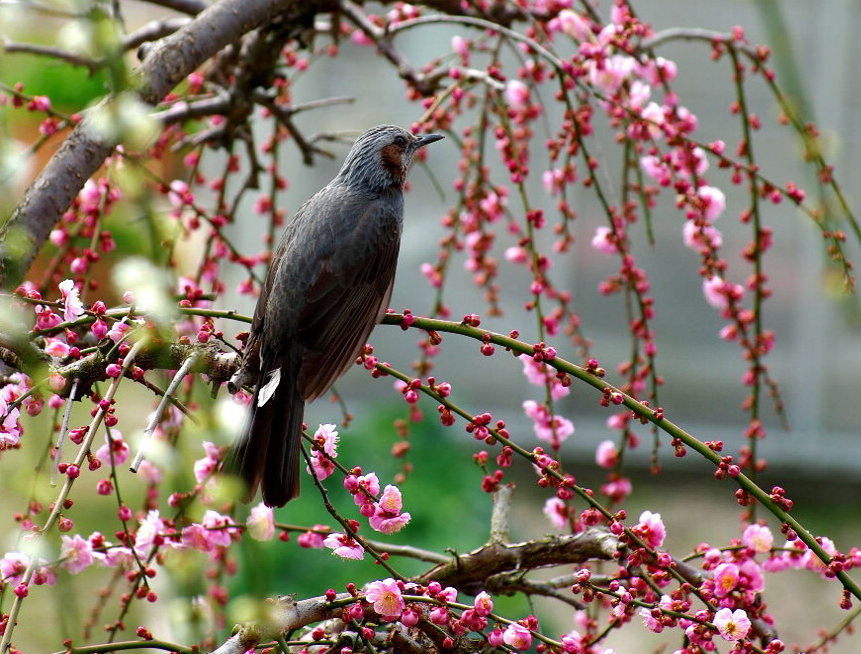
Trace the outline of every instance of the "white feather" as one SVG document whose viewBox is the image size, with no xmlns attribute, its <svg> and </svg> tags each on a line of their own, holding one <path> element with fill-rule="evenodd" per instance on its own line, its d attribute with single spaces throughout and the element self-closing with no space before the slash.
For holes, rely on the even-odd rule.
<svg viewBox="0 0 861 654">
<path fill-rule="evenodd" d="M 259 407 L 263 406 L 274 394 L 280 383 L 281 377 L 281 368 L 277 368 L 269 373 L 269 378 L 265 385 L 259 390 L 257 405 Z"/>
</svg>

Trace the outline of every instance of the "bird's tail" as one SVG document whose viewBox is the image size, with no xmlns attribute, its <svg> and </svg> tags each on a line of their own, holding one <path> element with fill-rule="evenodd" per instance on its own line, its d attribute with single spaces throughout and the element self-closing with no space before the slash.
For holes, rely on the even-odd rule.
<svg viewBox="0 0 861 654">
<path fill-rule="evenodd" d="M 298 388 L 298 378 L 301 365 L 301 346 L 290 347 L 281 359 L 270 360 L 264 355 L 249 418 L 242 436 L 235 446 L 227 465 L 227 470 L 239 476 L 245 481 L 247 493 L 243 501 L 250 502 L 260 485 L 264 502 L 267 506 L 282 506 L 299 494 L 300 453 L 304 400 Z"/>
</svg>

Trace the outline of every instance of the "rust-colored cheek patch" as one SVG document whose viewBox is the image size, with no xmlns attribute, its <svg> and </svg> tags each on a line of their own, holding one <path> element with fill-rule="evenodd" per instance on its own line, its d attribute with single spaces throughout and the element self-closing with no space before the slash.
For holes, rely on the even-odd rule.
<svg viewBox="0 0 861 654">
<path fill-rule="evenodd" d="M 382 164 L 391 175 L 395 178 L 401 178 L 404 176 L 403 163 L 403 149 L 394 144 L 390 144 L 381 149 Z"/>
</svg>

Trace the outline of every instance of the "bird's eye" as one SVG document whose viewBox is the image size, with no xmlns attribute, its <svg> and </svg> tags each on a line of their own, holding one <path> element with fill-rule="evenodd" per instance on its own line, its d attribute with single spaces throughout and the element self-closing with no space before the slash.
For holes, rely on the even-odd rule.
<svg viewBox="0 0 861 654">
<path fill-rule="evenodd" d="M 397 135 L 394 140 L 394 144 L 400 147 L 404 147 L 407 145 L 407 141 L 405 137 L 402 135 Z"/>
</svg>

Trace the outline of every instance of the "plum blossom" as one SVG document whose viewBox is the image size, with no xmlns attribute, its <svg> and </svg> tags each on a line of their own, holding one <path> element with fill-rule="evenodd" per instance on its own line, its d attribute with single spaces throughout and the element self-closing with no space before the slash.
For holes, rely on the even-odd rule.
<svg viewBox="0 0 861 654">
<path fill-rule="evenodd" d="M 366 600 L 373 605 L 374 611 L 386 620 L 395 620 L 403 613 L 405 606 L 401 591 L 396 581 L 390 578 L 380 581 L 375 581 L 368 584 L 365 596 Z"/>
<path fill-rule="evenodd" d="M 148 556 L 153 546 L 162 542 L 164 533 L 166 529 L 164 522 L 161 518 L 158 510 L 150 510 L 141 522 L 136 534 L 134 548 L 139 557 L 144 558 Z"/>
<path fill-rule="evenodd" d="M 221 448 L 213 443 L 205 440 L 202 445 L 206 455 L 202 458 L 195 461 L 193 467 L 195 478 L 198 483 L 202 482 L 210 476 L 216 469 L 221 459 L 222 455 Z"/>
<path fill-rule="evenodd" d="M 619 453 L 614 443 L 609 440 L 605 440 L 598 444 L 596 451 L 596 464 L 603 468 L 610 469 L 616 466 L 619 460 Z"/>
<path fill-rule="evenodd" d="M 124 463 L 128 458 L 130 451 L 128 444 L 124 441 L 120 432 L 116 429 L 110 429 L 110 441 L 105 434 L 105 443 L 96 451 L 95 455 L 97 459 L 107 466 L 114 465 L 118 466 Z"/>
<path fill-rule="evenodd" d="M 369 520 L 370 526 L 377 531 L 388 534 L 396 533 L 409 523 L 411 516 L 408 512 L 402 512 L 402 498 L 400 490 L 395 485 L 387 485 L 380 497 L 379 503 L 375 504 L 375 511 Z"/>
<path fill-rule="evenodd" d="M 355 478 L 356 487 L 354 494 L 354 503 L 358 506 L 371 502 L 380 492 L 380 486 L 378 478 L 374 471 Z"/>
<path fill-rule="evenodd" d="M 267 541 L 273 539 L 275 531 L 274 513 L 272 508 L 260 503 L 252 508 L 249 517 L 246 522 L 249 535 L 254 539 L 260 541 Z"/>
<path fill-rule="evenodd" d="M 232 541 L 231 534 L 237 531 L 232 527 L 233 523 L 229 517 L 222 515 L 213 510 L 207 510 L 200 523 L 194 523 L 182 529 L 182 545 L 204 552 L 213 552 L 219 547 L 229 547 Z"/>
<path fill-rule="evenodd" d="M 623 55 L 613 55 L 600 62 L 590 59 L 586 64 L 590 83 L 610 95 L 616 92 L 631 75 L 637 64 L 634 58 Z"/>
<path fill-rule="evenodd" d="M 709 305 L 717 309 L 727 309 L 731 300 L 736 303 L 742 300 L 744 293 L 744 288 L 740 285 L 727 282 L 715 274 L 714 276 L 703 281 L 703 293 Z"/>
<path fill-rule="evenodd" d="M 739 569 L 734 563 L 722 563 L 715 568 L 713 572 L 714 592 L 715 596 L 719 597 L 726 597 L 735 589 L 739 582 Z"/>
<path fill-rule="evenodd" d="M 551 497 L 546 500 L 542 511 L 547 518 L 556 528 L 561 529 L 565 528 L 568 524 L 568 511 L 564 501 L 556 497 Z"/>
<path fill-rule="evenodd" d="M 658 548 L 662 546 L 666 535 L 666 530 L 660 514 L 646 510 L 641 514 L 637 525 L 632 529 L 636 534 L 645 541 L 647 545 L 653 548 Z"/>
<path fill-rule="evenodd" d="M 592 38 L 591 22 L 585 17 L 576 12 L 569 9 L 562 9 L 557 16 L 548 23 L 548 29 L 552 32 L 558 31 L 568 35 L 579 41 L 585 41 Z"/>
<path fill-rule="evenodd" d="M 2 416 L 2 423 L 0 423 L 0 451 L 10 446 L 14 446 L 19 443 L 22 430 L 19 422 L 20 410 L 17 406 L 10 410 L 8 404 L 12 402 L 19 396 L 18 390 L 18 386 L 14 384 L 6 384 L 0 391 L 0 416 Z"/>
<path fill-rule="evenodd" d="M 550 443 L 552 447 L 556 448 L 576 431 L 572 421 L 558 415 L 551 415 L 546 406 L 531 400 L 523 402 L 524 413 L 533 420 L 533 425 L 536 436 L 539 440 Z"/>
<path fill-rule="evenodd" d="M 657 157 L 653 155 L 646 155 L 640 158 L 640 164 L 644 172 L 658 182 L 667 185 L 670 183 L 671 178 L 670 171 L 666 164 Z"/>
<path fill-rule="evenodd" d="M 30 558 L 26 554 L 15 552 L 7 552 L 0 560 L 0 581 L 7 583 L 11 585 L 16 585 L 22 582 L 24 574 L 30 562 Z"/>
<path fill-rule="evenodd" d="M 474 611 L 480 616 L 485 617 L 491 613 L 494 605 L 492 597 L 485 591 L 481 591 L 475 598 L 474 603 Z"/>
<path fill-rule="evenodd" d="M 312 531 L 310 530 L 299 535 L 297 539 L 297 543 L 300 547 L 308 549 L 320 549 L 324 547 L 324 534 L 317 531 Z M 315 528 L 324 527 L 321 525 L 315 525 Z"/>
<path fill-rule="evenodd" d="M 347 559 L 356 560 L 362 560 L 364 557 L 364 550 L 350 535 L 334 532 L 326 536 L 323 541 L 323 545 L 333 550 L 333 554 Z"/>
<path fill-rule="evenodd" d="M 61 542 L 60 556 L 63 560 L 61 564 L 63 568 L 73 574 L 77 574 L 94 563 L 94 559 L 92 547 L 89 541 L 76 534 L 73 538 L 63 534 Z"/>
<path fill-rule="evenodd" d="M 504 631 L 502 637 L 504 643 L 516 650 L 524 651 L 530 648 L 532 644 L 532 635 L 529 629 L 517 623 L 511 623 Z"/>
<path fill-rule="evenodd" d="M 823 577 L 826 578 L 827 567 L 813 550 L 808 549 L 802 557 L 802 561 L 803 567 L 818 573 Z M 833 541 L 826 537 L 821 537 L 819 540 L 822 548 L 830 558 L 839 552 L 838 551 Z"/>
<path fill-rule="evenodd" d="M 772 532 L 767 526 L 756 524 L 751 524 L 746 527 L 742 535 L 742 542 L 748 547 L 758 553 L 764 553 L 770 551 L 773 545 L 774 538 Z"/>
<path fill-rule="evenodd" d="M 715 615 L 713 622 L 723 640 L 732 641 L 737 641 L 745 637 L 749 632 L 751 628 L 751 623 L 745 611 L 741 609 L 732 610 L 728 608 L 721 608 Z"/>
<path fill-rule="evenodd" d="M 45 339 L 45 345 L 44 349 L 45 353 L 54 358 L 61 359 L 69 355 L 70 347 L 63 339 L 53 337 L 49 337 Z"/>
<path fill-rule="evenodd" d="M 328 478 L 335 471 L 335 463 L 331 460 L 338 456 L 337 448 L 338 444 L 339 436 L 334 424 L 320 424 L 314 435 L 314 439 L 316 446 L 312 451 L 310 467 L 306 467 L 306 470 L 320 480 Z"/>
<path fill-rule="evenodd" d="M 58 287 L 61 292 L 64 307 L 63 312 L 63 317 L 65 322 L 70 322 L 75 320 L 84 313 L 84 307 L 80 299 L 79 290 L 75 287 L 74 280 L 67 279 L 59 283 Z"/>
<path fill-rule="evenodd" d="M 724 212 L 726 205 L 726 201 L 725 194 L 718 188 L 710 186 L 700 186 L 696 192 L 698 197 L 702 203 L 703 207 L 703 213 L 706 219 L 711 222 L 718 218 Z"/>
<path fill-rule="evenodd" d="M 509 80 L 506 84 L 504 93 L 506 102 L 514 109 L 519 110 L 525 109 L 529 105 L 530 95 L 528 86 L 519 80 Z"/>
<path fill-rule="evenodd" d="M 717 249 L 721 247 L 723 243 L 721 231 L 710 225 L 697 226 L 696 222 L 689 220 L 684 223 L 683 228 L 683 242 L 687 248 L 697 251 L 704 249 Z"/>
<path fill-rule="evenodd" d="M 592 248 L 603 254 L 611 255 L 618 253 L 618 248 L 614 238 L 612 230 L 608 227 L 604 226 L 598 226 L 591 241 Z"/>
<path fill-rule="evenodd" d="M 664 630 L 664 625 L 658 618 L 654 616 L 651 609 L 643 607 L 638 612 L 646 628 L 655 633 L 660 633 Z"/>
<path fill-rule="evenodd" d="M 531 384 L 541 387 L 545 387 L 549 381 L 551 397 L 556 401 L 566 396 L 570 393 L 570 387 L 563 385 L 561 381 L 557 378 L 554 370 L 550 368 L 543 362 L 537 361 L 531 356 L 527 354 L 521 354 L 519 357 L 523 365 L 523 374 Z"/>
</svg>

